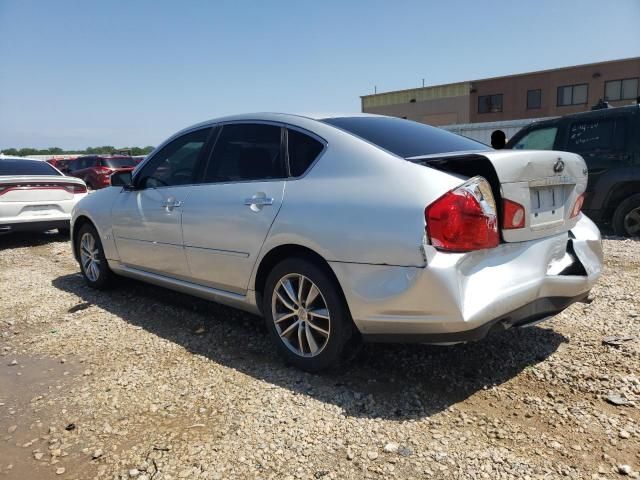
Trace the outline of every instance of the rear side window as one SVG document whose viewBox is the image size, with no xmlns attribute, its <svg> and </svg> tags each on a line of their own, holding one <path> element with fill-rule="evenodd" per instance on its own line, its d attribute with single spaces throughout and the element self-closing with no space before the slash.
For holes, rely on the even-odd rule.
<svg viewBox="0 0 640 480">
<path fill-rule="evenodd" d="M 62 175 L 46 162 L 42 161 L 21 159 L 0 159 L 0 175 Z"/>
<path fill-rule="evenodd" d="M 322 151 L 324 147 L 322 143 L 306 134 L 294 130 L 288 129 L 288 157 L 291 176 L 296 177 L 303 175 L 308 169 Z"/>
<path fill-rule="evenodd" d="M 512 148 L 518 150 L 551 150 L 553 149 L 557 134 L 558 127 L 550 127 L 546 128 L 542 128 L 530 131 L 514 144 Z"/>
<path fill-rule="evenodd" d="M 569 131 L 569 136 L 567 144 L 567 150 L 573 152 L 596 151 L 614 151 L 624 149 L 626 124 L 623 118 L 615 118 L 604 119 L 575 122 L 571 124 Z"/>
<path fill-rule="evenodd" d="M 214 148 L 212 157 L 205 174 L 205 183 L 218 182 L 231 182 L 285 178 L 285 171 L 281 151 L 281 128 L 277 126 L 264 124 L 229 124 L 223 126 Z"/>
<path fill-rule="evenodd" d="M 388 151 L 404 158 L 409 158 L 418 156 L 461 151 L 485 151 L 489 150 L 487 146 L 475 141 L 429 125 L 391 117 L 341 117 L 324 119 L 323 122 L 336 126 L 368 141 Z"/>
<path fill-rule="evenodd" d="M 134 167 L 137 165 L 133 158 L 107 158 L 102 160 L 107 167 L 113 168 Z"/>
</svg>

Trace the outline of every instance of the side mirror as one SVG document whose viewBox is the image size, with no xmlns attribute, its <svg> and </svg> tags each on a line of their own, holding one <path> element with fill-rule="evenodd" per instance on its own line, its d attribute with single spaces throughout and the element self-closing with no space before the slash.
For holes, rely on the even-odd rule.
<svg viewBox="0 0 640 480">
<path fill-rule="evenodd" d="M 130 171 L 128 172 L 116 172 L 112 174 L 110 178 L 110 182 L 112 186 L 120 186 L 126 189 L 133 189 L 132 175 Z"/>
</svg>

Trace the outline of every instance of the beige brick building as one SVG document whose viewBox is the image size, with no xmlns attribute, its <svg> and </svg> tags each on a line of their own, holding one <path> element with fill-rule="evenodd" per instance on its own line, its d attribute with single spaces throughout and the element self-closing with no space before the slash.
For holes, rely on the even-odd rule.
<svg viewBox="0 0 640 480">
<path fill-rule="evenodd" d="M 607 100 L 613 107 L 634 103 L 640 94 L 640 57 L 632 58 L 491 78 L 361 96 L 362 112 L 396 116 L 434 125 L 447 125 L 465 123 L 490 122 L 556 116 L 588 110 L 601 99 Z"/>
</svg>

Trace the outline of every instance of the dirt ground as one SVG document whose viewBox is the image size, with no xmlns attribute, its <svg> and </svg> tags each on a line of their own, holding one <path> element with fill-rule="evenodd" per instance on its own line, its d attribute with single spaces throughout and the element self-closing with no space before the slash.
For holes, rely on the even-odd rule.
<svg viewBox="0 0 640 480">
<path fill-rule="evenodd" d="M 124 279 L 112 291 L 100 292 L 87 288 L 71 255 L 68 239 L 55 234 L 0 236 L 0 479 L 45 479 L 136 478 L 140 480 L 183 479 L 358 479 L 363 478 L 468 479 L 640 478 L 640 241 L 605 239 L 606 269 L 588 304 L 575 304 L 557 317 L 536 327 L 499 333 L 478 343 L 448 347 L 413 345 L 366 345 L 351 363 L 328 373 L 313 376 L 285 366 L 275 354 L 259 318 L 167 290 Z"/>
</svg>

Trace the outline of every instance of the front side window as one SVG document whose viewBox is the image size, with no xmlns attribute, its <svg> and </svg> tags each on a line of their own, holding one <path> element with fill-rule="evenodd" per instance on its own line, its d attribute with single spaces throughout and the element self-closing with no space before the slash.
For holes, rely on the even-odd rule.
<svg viewBox="0 0 640 480">
<path fill-rule="evenodd" d="M 264 124 L 228 124 L 223 126 L 215 145 L 213 153 L 204 178 L 205 183 L 218 182 L 233 182 L 285 178 L 284 164 L 281 152 L 281 130 L 279 126 Z"/>
<path fill-rule="evenodd" d="M 625 140 L 625 133 L 626 125 L 624 119 L 618 119 L 610 118 L 605 119 L 574 122 L 569 129 L 569 138 L 567 144 L 567 150 L 571 152 L 600 151 L 616 151 L 624 148 Z"/>
<path fill-rule="evenodd" d="M 196 173 L 196 169 L 199 157 L 207 141 L 211 128 L 206 128 L 188 133 L 172 141 L 155 154 L 136 177 L 136 184 L 141 188 L 153 188 L 183 185 L 193 183 Z"/>
<path fill-rule="evenodd" d="M 629 100 L 633 100 L 637 98 L 639 94 L 639 78 L 630 78 L 621 80 L 607 81 L 605 84 L 605 100 L 608 101 Z"/>
<path fill-rule="evenodd" d="M 553 150 L 558 128 L 556 127 L 549 127 L 547 128 L 542 128 L 530 131 L 514 144 L 512 148 L 519 150 Z"/>
<path fill-rule="evenodd" d="M 588 95 L 588 84 L 581 84 L 577 85 L 563 86 L 557 88 L 557 106 L 581 105 L 587 103 Z"/>
<path fill-rule="evenodd" d="M 496 94 L 494 95 L 484 95 L 478 97 L 478 113 L 494 113 L 503 111 L 503 94 Z"/>
<path fill-rule="evenodd" d="M 303 175 L 322 151 L 324 147 L 322 143 L 315 139 L 296 130 L 288 129 L 288 153 L 290 172 L 291 176 L 296 177 Z"/>
<path fill-rule="evenodd" d="M 541 89 L 537 89 L 535 90 L 528 90 L 527 95 L 527 109 L 541 109 Z"/>
</svg>

